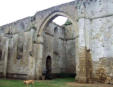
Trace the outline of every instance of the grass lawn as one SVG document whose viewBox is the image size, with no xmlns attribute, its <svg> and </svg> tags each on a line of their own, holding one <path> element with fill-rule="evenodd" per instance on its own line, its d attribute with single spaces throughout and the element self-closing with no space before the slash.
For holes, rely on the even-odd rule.
<svg viewBox="0 0 113 87">
<path fill-rule="evenodd" d="M 60 79 L 62 78 L 58 79 L 48 80 L 39 81 L 35 81 L 35 85 L 33 86 L 38 87 L 73 87 L 71 86 L 66 84 L 69 82 L 73 82 L 76 80 L 73 78 L 66 78 Z M 0 87 L 26 87 L 23 82 L 23 80 L 10 80 L 6 79 L 8 80 L 2 79 L 0 81 Z M 31 85 L 28 87 L 33 87 Z"/>
<path fill-rule="evenodd" d="M 60 77 L 59 79 L 47 80 L 35 81 L 34 87 L 113 87 L 113 85 L 107 84 L 94 83 L 92 84 L 87 84 L 83 83 L 85 84 L 81 83 L 83 84 L 79 83 L 76 83 L 74 78 L 63 78 L 61 79 Z M 23 80 L 10 80 L 6 79 L 8 80 L 2 79 L 0 81 L 0 87 L 26 87 L 26 85 L 24 85 Z M 33 87 L 31 85 L 28 87 Z"/>
</svg>

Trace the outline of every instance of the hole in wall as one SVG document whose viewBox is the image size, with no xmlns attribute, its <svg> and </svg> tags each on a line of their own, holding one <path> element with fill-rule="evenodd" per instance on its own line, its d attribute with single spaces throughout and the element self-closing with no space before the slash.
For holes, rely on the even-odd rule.
<svg viewBox="0 0 113 87">
<path fill-rule="evenodd" d="M 53 22 L 59 25 L 60 26 L 64 25 L 66 23 L 67 19 L 67 17 L 60 16 L 56 17 L 54 20 L 53 18 Z"/>
</svg>

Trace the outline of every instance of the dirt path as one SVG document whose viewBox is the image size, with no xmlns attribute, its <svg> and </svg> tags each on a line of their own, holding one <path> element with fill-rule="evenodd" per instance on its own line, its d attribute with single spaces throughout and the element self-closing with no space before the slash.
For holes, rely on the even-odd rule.
<svg viewBox="0 0 113 87">
<path fill-rule="evenodd" d="M 113 87 L 113 85 L 109 84 L 102 84 L 98 83 L 90 84 L 85 84 L 73 82 L 70 82 L 66 84 L 74 87 Z"/>
</svg>

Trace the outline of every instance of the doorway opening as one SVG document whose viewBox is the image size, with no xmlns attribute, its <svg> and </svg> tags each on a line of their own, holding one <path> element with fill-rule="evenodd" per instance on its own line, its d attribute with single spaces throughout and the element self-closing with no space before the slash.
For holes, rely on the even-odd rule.
<svg viewBox="0 0 113 87">
<path fill-rule="evenodd" d="M 47 56 L 46 61 L 46 79 L 52 79 L 51 74 L 52 69 L 51 64 L 52 66 L 51 56 Z"/>
</svg>

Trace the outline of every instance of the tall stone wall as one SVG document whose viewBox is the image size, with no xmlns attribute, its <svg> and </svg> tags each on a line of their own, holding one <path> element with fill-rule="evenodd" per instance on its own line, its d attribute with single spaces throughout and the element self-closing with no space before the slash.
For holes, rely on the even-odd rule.
<svg viewBox="0 0 113 87">
<path fill-rule="evenodd" d="M 2 53 L 1 54 L 0 64 L 1 64 L 0 68 L 1 76 L 4 72 L 8 73 L 5 75 L 9 77 L 20 78 L 35 78 L 36 74 L 36 68 L 38 68 L 36 64 L 38 63 L 37 60 L 37 55 L 38 51 L 36 47 L 38 47 L 36 42 L 35 41 L 36 35 L 35 28 L 31 28 L 31 29 L 24 32 L 19 31 L 16 33 L 12 34 L 8 34 L 4 32 L 0 39 L 1 41 L 0 45 Z M 65 28 L 57 25 L 53 23 L 49 23 L 49 24 L 46 28 L 43 34 L 44 40 L 44 48 L 43 57 L 42 62 L 43 60 L 43 66 L 42 70 L 44 70 L 46 67 L 46 60 L 47 56 L 51 56 L 52 60 L 52 73 L 75 73 L 75 39 L 74 37 L 72 25 Z M 8 45 L 8 49 L 6 49 L 6 43 L 7 39 L 9 40 Z M 6 54 L 7 63 L 4 63 L 5 61 L 4 55 L 5 56 Z M 6 67 L 7 66 L 6 68 L 4 67 L 5 65 L 3 64 L 7 64 Z M 2 30 L 5 31 L 6 27 Z M 5 53 L 8 51 L 8 54 Z M 20 28 L 21 30 L 21 27 Z M 7 71 L 4 71 L 5 70 Z"/>
<path fill-rule="evenodd" d="M 31 26 L 31 18 L 29 17 L 30 18 L 26 18 L 15 22 L 7 25 L 3 25 L 5 26 L 0 27 L 0 50 L 1 48 L 0 65 L 1 63 L 0 69 L 1 75 L 8 76 L 6 77 L 22 78 L 27 78 L 29 74 L 30 71 L 34 72 L 33 71 L 32 69 L 34 69 L 33 62 L 32 63 L 30 62 L 35 60 L 34 56 L 32 59 L 30 56 L 30 52 L 32 52 L 33 48 L 32 44 L 33 46 L 34 33 L 35 29 L 29 26 Z M 29 68 L 32 66 L 33 66 L 33 68 Z M 8 43 L 8 46 L 5 45 Z"/>
<path fill-rule="evenodd" d="M 69 11 L 72 11 L 76 14 L 75 9 L 74 2 L 69 2 L 71 3 L 68 3 L 57 6 L 47 9 L 43 11 L 37 12 L 34 16 L 25 18 L 14 22 L 0 27 L 0 62 L 0 75 L 3 75 L 4 77 L 9 76 L 7 77 L 22 78 L 32 78 L 39 79 L 42 73 L 42 66 L 44 51 L 48 51 L 51 53 L 53 48 L 53 53 L 48 55 L 51 55 L 54 59 L 53 63 L 54 62 L 52 66 L 53 66 L 56 64 L 59 66 L 53 67 L 53 72 L 64 72 L 66 68 L 64 61 L 66 52 L 64 52 L 65 45 L 64 47 L 65 42 L 65 38 L 64 38 L 62 33 L 64 32 L 59 32 L 55 34 L 54 35 L 55 38 L 54 38 L 50 35 L 50 36 L 46 34 L 45 36 L 49 40 L 45 42 L 48 44 L 50 44 L 54 47 L 52 48 L 48 45 L 49 46 L 47 50 L 43 50 L 43 45 L 45 44 L 43 41 L 44 38 L 41 37 L 41 35 L 39 35 L 41 27 L 42 27 L 46 19 L 48 19 L 48 16 L 52 14 L 52 13 L 56 13 L 60 15 L 64 15 L 71 18 L 71 19 L 75 20 L 75 17 L 76 15 L 74 15 Z M 55 55 L 58 53 L 55 51 L 59 51 L 59 55 Z M 58 49 L 56 49 L 56 45 L 58 45 Z M 55 70 L 56 67 L 59 70 Z M 58 61 L 55 63 L 56 59 Z M 47 53 L 46 55 L 47 57 L 48 53 L 46 52 Z M 54 42 L 56 40 L 57 43 Z M 57 36 L 60 35 L 60 37 Z M 50 41 L 50 43 L 47 42 Z M 71 43 L 70 41 L 69 45 Z M 52 45 L 52 42 L 54 44 Z M 66 61 L 68 61 L 67 58 Z M 60 30 L 59 28 L 58 30 Z M 50 33 L 50 31 L 48 32 Z M 52 41 L 53 39 L 53 42 Z"/>
<path fill-rule="evenodd" d="M 100 67 L 104 67 L 106 70 L 108 75 L 113 76 L 113 70 L 112 72 L 113 63 L 112 65 L 113 56 L 112 51 L 113 53 L 112 40 L 113 42 L 112 38 L 113 26 L 112 28 L 113 23 L 113 19 L 112 21 L 113 15 L 113 5 L 112 0 L 77 0 L 76 3 L 76 7 L 78 10 L 78 20 L 84 19 L 84 22 L 82 23 L 86 24 L 84 26 L 85 40 L 85 44 L 87 49 L 90 50 L 91 55 L 93 62 L 92 61 L 93 65 L 93 72 L 94 74 L 96 70 Z"/>
</svg>

